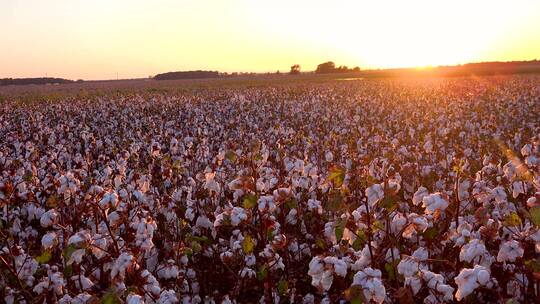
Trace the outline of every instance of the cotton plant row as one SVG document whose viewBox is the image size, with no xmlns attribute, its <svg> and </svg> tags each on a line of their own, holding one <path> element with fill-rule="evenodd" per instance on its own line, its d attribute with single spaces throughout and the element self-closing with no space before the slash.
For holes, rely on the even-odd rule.
<svg viewBox="0 0 540 304">
<path fill-rule="evenodd" d="M 503 78 L 392 80 L 292 85 L 288 86 L 205 90 L 163 94 L 126 93 L 50 102 L 45 100 L 27 104 L 7 100 L 0 107 L 0 297 L 8 303 L 346 303 L 461 303 L 539 302 L 540 296 L 540 110 L 540 79 L 534 76 Z"/>
</svg>

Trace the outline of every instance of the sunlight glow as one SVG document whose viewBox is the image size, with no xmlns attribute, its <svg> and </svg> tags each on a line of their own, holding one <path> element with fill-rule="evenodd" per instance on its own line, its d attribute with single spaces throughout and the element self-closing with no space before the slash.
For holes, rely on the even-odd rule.
<svg viewBox="0 0 540 304">
<path fill-rule="evenodd" d="M 291 1 L 279 0 L 267 2 L 242 0 L 220 1 L 216 0 L 184 1 L 161 0 L 157 1 L 128 0 L 108 1 L 59 0 L 55 1 L 0 1 L 0 35 L 2 42 L 0 49 L 0 77 L 23 77 L 48 75 L 89 79 L 116 78 L 116 72 L 121 77 L 146 77 L 160 72 L 189 69 L 210 69 L 224 71 L 248 71 L 265 72 L 286 71 L 294 63 L 300 64 L 303 71 L 314 70 L 317 64 L 329 60 L 343 65 L 377 68 L 449 65 L 483 61 L 531 60 L 540 57 L 540 1 L 524 0 L 511 1 L 389 1 Z"/>
</svg>

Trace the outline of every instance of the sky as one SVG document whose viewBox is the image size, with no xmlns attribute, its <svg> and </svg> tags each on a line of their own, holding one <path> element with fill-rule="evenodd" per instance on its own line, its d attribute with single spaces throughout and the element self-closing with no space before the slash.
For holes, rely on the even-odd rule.
<svg viewBox="0 0 540 304">
<path fill-rule="evenodd" d="M 0 77 L 60 77 L 72 79 L 106 79 L 147 77 L 161 72 L 198 69 L 226 71 L 263 72 L 288 71 L 292 64 L 300 64 L 303 71 L 314 70 L 319 63 L 331 60 L 337 65 L 358 66 L 362 69 L 463 64 L 468 62 L 524 60 L 540 59 L 540 0 L 485 1 L 479 0 L 340 1 L 294 0 L 257 1 L 253 0 L 146 0 L 0 0 Z"/>
</svg>

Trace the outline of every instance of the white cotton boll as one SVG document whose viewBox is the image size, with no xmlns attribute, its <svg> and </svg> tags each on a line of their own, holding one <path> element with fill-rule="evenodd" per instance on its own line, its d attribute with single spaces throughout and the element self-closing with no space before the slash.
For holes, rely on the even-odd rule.
<svg viewBox="0 0 540 304">
<path fill-rule="evenodd" d="M 66 263 L 68 265 L 70 265 L 74 263 L 78 264 L 81 263 L 83 257 L 84 257 L 86 250 L 87 249 L 77 249 L 72 253 L 70 257 Z"/>
<path fill-rule="evenodd" d="M 476 258 L 479 257 L 483 257 L 486 251 L 486 248 L 483 242 L 483 241 L 476 239 L 472 239 L 472 240 L 461 248 L 460 255 L 460 261 L 464 261 L 470 263 Z"/>
<path fill-rule="evenodd" d="M 76 276 L 72 276 L 71 279 L 75 284 L 76 288 L 81 290 L 83 291 L 91 289 L 94 285 L 94 283 L 87 277 L 83 275 L 74 275 Z"/>
<path fill-rule="evenodd" d="M 392 218 L 392 220 L 390 224 L 390 229 L 393 234 L 397 234 L 402 231 L 403 227 L 406 225 L 407 221 L 406 217 L 401 213 L 396 213 Z"/>
<path fill-rule="evenodd" d="M 339 260 L 334 261 L 334 270 L 336 274 L 342 277 L 345 277 L 347 274 L 347 264 L 345 261 L 341 260 L 337 259 Z"/>
<path fill-rule="evenodd" d="M 82 246 L 88 243 L 92 238 L 89 232 L 85 230 L 81 230 L 73 235 L 68 239 L 68 245 L 71 245 Z"/>
<path fill-rule="evenodd" d="M 407 256 L 405 256 L 405 257 L 401 259 L 397 267 L 398 273 L 402 274 L 405 277 L 411 277 L 417 273 L 420 269 L 419 268 L 419 264 L 416 260 L 411 257 Z"/>
<path fill-rule="evenodd" d="M 423 198 L 429 194 L 428 189 L 422 186 L 414 193 L 413 198 L 413 204 L 417 206 L 421 203 L 422 203 Z"/>
<path fill-rule="evenodd" d="M 324 228 L 324 235 L 328 240 L 334 244 L 338 243 L 337 242 L 337 239 L 336 239 L 334 222 L 326 222 Z"/>
<path fill-rule="evenodd" d="M 354 276 L 352 286 L 357 285 L 361 287 L 364 295 L 368 301 L 373 301 L 376 303 L 383 303 L 386 297 L 386 290 L 383 283 L 382 283 L 380 270 L 368 267 L 361 271 L 357 272 Z"/>
<path fill-rule="evenodd" d="M 206 216 L 202 215 L 198 217 L 196 223 L 196 227 L 202 228 L 206 228 L 208 229 L 212 227 L 213 225 L 213 224 Z"/>
<path fill-rule="evenodd" d="M 41 216 L 40 221 L 41 226 L 46 228 L 51 226 L 57 222 L 59 215 L 59 213 L 54 209 L 50 209 Z"/>
<path fill-rule="evenodd" d="M 512 241 L 508 241 L 501 244 L 500 247 L 497 257 L 497 261 L 500 262 L 515 262 L 516 259 L 522 257 L 524 253 L 524 249 L 521 246 L 519 242 L 515 240 L 510 240 Z"/>
<path fill-rule="evenodd" d="M 512 185 L 512 194 L 513 198 L 517 198 L 520 194 L 525 194 L 527 191 L 527 187 L 525 183 L 521 181 L 514 181 Z"/>
<path fill-rule="evenodd" d="M 120 215 L 117 211 L 113 211 L 107 215 L 107 219 L 108 219 L 110 225 L 114 227 L 115 226 L 120 223 Z"/>
<path fill-rule="evenodd" d="M 413 293 L 413 295 L 416 295 L 420 290 L 422 286 L 422 282 L 420 278 L 417 276 L 414 276 L 410 277 L 405 277 L 405 285 L 410 287 Z"/>
<path fill-rule="evenodd" d="M 42 245 L 44 249 L 49 249 L 56 245 L 58 242 L 58 238 L 55 232 L 49 232 L 42 237 L 41 242 Z"/>
<path fill-rule="evenodd" d="M 159 304 L 174 304 L 179 303 L 179 301 L 174 290 L 164 290 L 166 291 L 161 292 L 160 296 L 157 302 Z"/>
<path fill-rule="evenodd" d="M 245 267 L 239 272 L 240 277 L 245 278 L 254 278 L 256 276 L 256 272 L 253 270 L 247 267 Z"/>
<path fill-rule="evenodd" d="M 274 197 L 272 196 L 261 196 L 258 201 L 258 208 L 260 212 L 268 211 L 268 212 L 272 213 L 276 208 L 276 206 L 274 202 Z"/>
<path fill-rule="evenodd" d="M 477 265 L 472 269 L 465 268 L 461 270 L 461 271 L 455 279 L 454 279 L 458 287 L 455 296 L 458 301 L 464 298 L 473 292 L 477 288 L 482 285 L 486 285 L 490 279 L 489 269 L 479 265 Z"/>
<path fill-rule="evenodd" d="M 477 276 L 478 282 L 482 285 L 484 285 L 489 281 L 490 277 L 490 273 L 487 271 L 483 269 L 482 269 L 477 272 Z"/>
<path fill-rule="evenodd" d="M 126 304 L 144 304 L 145 302 L 143 298 L 139 295 L 138 295 L 131 293 L 127 296 L 126 300 Z"/>
<path fill-rule="evenodd" d="M 331 151 L 327 151 L 325 154 L 325 159 L 327 162 L 331 162 L 334 158 L 334 156 L 332 152 Z"/>
<path fill-rule="evenodd" d="M 491 190 L 491 194 L 497 203 L 502 203 L 507 202 L 507 195 L 505 189 L 501 186 L 499 186 Z"/>
<path fill-rule="evenodd" d="M 321 201 L 313 199 L 309 199 L 307 203 L 308 203 L 308 210 L 313 212 L 317 212 L 318 214 L 322 214 L 323 212 Z"/>
<path fill-rule="evenodd" d="M 126 252 L 122 252 L 119 257 L 115 260 L 114 264 L 112 267 L 110 275 L 111 275 L 111 279 L 113 279 L 117 276 L 121 278 L 122 280 L 125 276 L 125 273 L 127 269 L 133 265 L 135 265 L 135 261 L 134 257 L 130 254 Z"/>
<path fill-rule="evenodd" d="M 449 203 L 448 201 L 444 199 L 440 193 L 436 193 L 428 195 L 427 195 L 423 197 L 422 201 L 423 203 L 423 207 L 426 208 L 425 211 L 426 214 L 431 214 L 435 213 L 436 210 L 443 211 L 448 207 Z"/>
<path fill-rule="evenodd" d="M 365 192 L 368 202 L 369 206 L 372 207 L 379 201 L 384 198 L 384 192 L 383 187 L 379 184 L 374 184 L 366 189 Z"/>
<path fill-rule="evenodd" d="M 241 222 L 246 220 L 247 219 L 247 215 L 244 208 L 239 207 L 234 207 L 231 212 L 230 219 L 231 217 L 231 224 L 234 226 L 238 226 Z"/>
<path fill-rule="evenodd" d="M 521 153 L 524 157 L 528 156 L 532 154 L 532 146 L 529 144 L 525 144 L 521 149 Z"/>
<path fill-rule="evenodd" d="M 118 205 L 119 201 L 118 194 L 114 191 L 110 192 L 108 192 L 103 195 L 102 199 L 98 203 L 100 207 L 105 209 L 113 207 L 116 208 Z"/>
<path fill-rule="evenodd" d="M 424 151 L 425 149 L 425 152 L 430 153 L 432 152 L 433 146 L 431 142 L 431 141 L 427 140 L 423 146 Z"/>
<path fill-rule="evenodd" d="M 417 260 L 420 261 L 425 261 L 428 259 L 429 255 L 429 254 L 426 248 L 422 247 L 419 248 L 413 252 L 412 256 Z"/>
<path fill-rule="evenodd" d="M 216 193 L 220 193 L 221 189 L 221 187 L 218 182 L 215 181 L 215 173 L 206 173 L 205 176 L 205 183 L 204 187 L 209 191 L 218 194 Z"/>
<path fill-rule="evenodd" d="M 37 294 L 40 294 L 49 289 L 49 282 L 48 278 L 43 281 L 42 281 L 34 286 L 33 291 L 34 292 Z"/>
<path fill-rule="evenodd" d="M 297 222 L 297 217 L 296 219 L 297 211 L 295 208 L 292 208 L 289 212 L 286 218 L 286 223 L 293 225 L 295 225 Z"/>
<path fill-rule="evenodd" d="M 315 302 L 315 296 L 309 293 L 307 294 L 303 297 L 302 302 L 304 304 L 314 304 Z"/>
<path fill-rule="evenodd" d="M 390 263 L 399 259 L 400 259 L 400 253 L 398 248 L 394 247 L 393 248 L 389 248 L 386 252 L 385 259 L 386 262 Z"/>
</svg>

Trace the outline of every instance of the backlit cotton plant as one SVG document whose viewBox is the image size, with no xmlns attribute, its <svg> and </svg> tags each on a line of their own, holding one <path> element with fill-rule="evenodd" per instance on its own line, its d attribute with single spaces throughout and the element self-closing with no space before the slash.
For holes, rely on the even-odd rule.
<svg viewBox="0 0 540 304">
<path fill-rule="evenodd" d="M 494 303 L 539 302 L 540 296 L 540 79 L 536 76 L 492 77 L 334 82 L 207 88 L 165 92 L 125 91 L 82 97 L 67 96 L 54 101 L 43 98 L 25 103 L 9 98 L 0 104 L 0 298 L 7 303 L 340 303 Z"/>
</svg>

